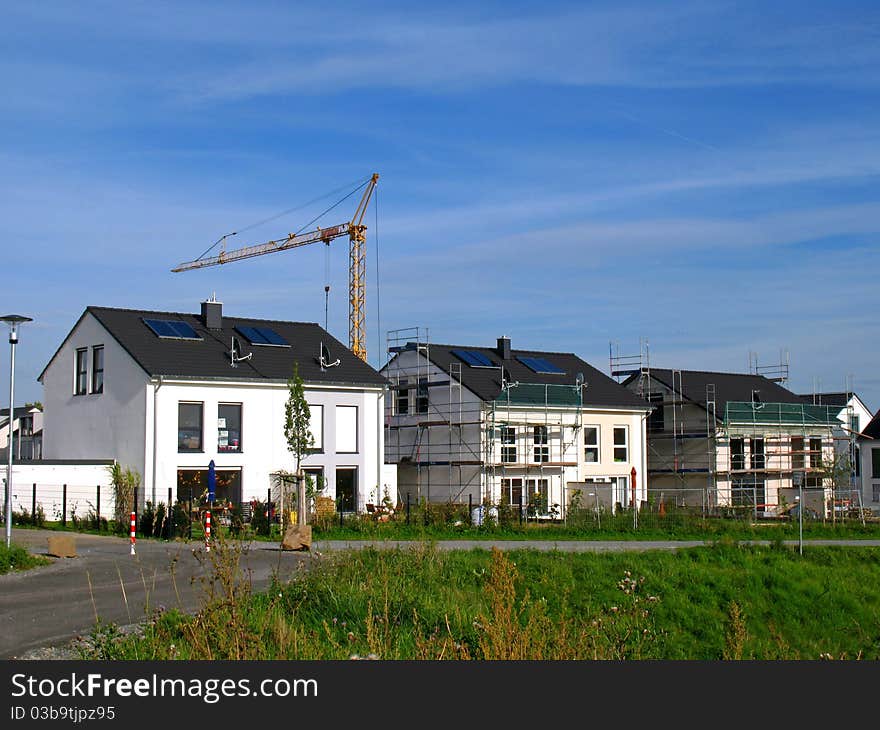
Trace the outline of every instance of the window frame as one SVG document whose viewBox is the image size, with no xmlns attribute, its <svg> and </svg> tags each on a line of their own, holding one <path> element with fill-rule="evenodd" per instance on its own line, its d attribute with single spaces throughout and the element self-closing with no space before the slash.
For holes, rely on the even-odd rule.
<svg viewBox="0 0 880 730">
<path fill-rule="evenodd" d="M 805 440 L 803 436 L 792 436 L 790 439 L 791 463 L 792 470 L 801 470 L 805 469 L 806 465 L 805 453 L 804 448 L 805 444 Z"/>
<path fill-rule="evenodd" d="M 314 420 L 314 416 L 316 409 L 320 412 L 320 434 L 315 434 L 310 425 L 310 431 L 313 437 L 318 437 L 321 439 L 315 438 L 315 445 L 306 452 L 309 454 L 323 454 L 325 451 L 325 424 L 326 422 L 324 408 L 324 404 L 308 404 L 310 413 L 310 421 Z"/>
<path fill-rule="evenodd" d="M 809 445 L 810 457 L 809 462 L 810 468 L 821 469 L 823 465 L 823 440 L 821 436 L 809 436 Z M 818 449 L 814 448 L 817 441 L 818 443 Z"/>
<path fill-rule="evenodd" d="M 629 463 L 629 427 L 626 425 L 615 425 L 613 428 L 613 463 Z M 618 431 L 622 431 L 624 435 L 624 440 L 623 444 L 617 444 L 617 435 Z M 622 449 L 624 452 L 624 458 L 618 458 L 618 451 Z"/>
<path fill-rule="evenodd" d="M 395 415 L 410 415 L 409 410 L 409 378 L 402 378 L 398 384 L 407 386 L 407 387 L 397 389 L 395 393 L 394 407 Z"/>
<path fill-rule="evenodd" d="M 88 394 L 89 377 L 88 376 L 88 346 L 81 348 L 76 348 L 75 352 L 74 367 L 74 395 L 84 395 Z M 82 360 L 83 369 L 79 368 Z"/>
<path fill-rule="evenodd" d="M 177 441 L 178 453 L 205 453 L 204 422 L 204 401 L 189 401 L 183 400 L 178 402 L 178 437 Z M 191 448 L 181 447 L 181 406 L 199 406 L 199 448 Z"/>
<path fill-rule="evenodd" d="M 217 449 L 218 453 L 243 453 L 243 404 L 240 402 L 228 402 L 224 401 L 217 404 Z M 219 424 L 220 414 L 220 409 L 225 406 L 228 407 L 237 407 L 239 424 L 238 433 L 238 448 L 225 448 L 221 449 L 220 444 L 220 428 Z M 227 444 L 228 442 L 228 434 L 229 428 L 228 426 L 223 429 L 227 431 Z"/>
<path fill-rule="evenodd" d="M 428 377 L 420 377 L 416 388 L 415 411 L 417 415 L 424 415 L 429 413 L 429 402 Z"/>
<path fill-rule="evenodd" d="M 601 439 L 600 432 L 602 427 L 598 424 L 584 424 L 584 462 L 590 464 L 601 464 Z M 588 429 L 594 429 L 595 433 L 595 444 L 587 443 L 587 435 Z M 590 450 L 595 450 L 595 460 L 588 459 L 588 454 Z"/>
<path fill-rule="evenodd" d="M 549 443 L 549 428 L 545 425 L 533 425 L 533 461 L 536 463 L 545 463 L 549 462 L 549 456 L 550 452 Z"/>
<path fill-rule="evenodd" d="M 880 448 L 871 448 L 871 463 L 872 479 L 880 479 Z"/>
<path fill-rule="evenodd" d="M 90 392 L 94 394 L 101 394 L 104 390 L 104 369 L 105 349 L 103 344 L 92 346 L 91 359 L 91 373 L 89 378 L 90 386 Z M 100 369 L 98 366 L 97 358 L 100 353 Z M 97 383 L 97 376 L 100 375 L 100 383 Z"/>
<path fill-rule="evenodd" d="M 335 404 L 334 414 L 335 418 L 334 448 L 336 454 L 355 454 L 359 453 L 359 408 L 357 405 L 345 404 Z M 340 422 L 339 415 L 341 408 L 350 409 L 354 409 L 354 450 L 340 450 L 339 445 L 339 434 L 340 436 L 339 425 Z"/>
<path fill-rule="evenodd" d="M 517 443 L 516 445 L 517 430 L 515 426 L 501 426 L 501 463 L 517 463 Z"/>
<path fill-rule="evenodd" d="M 738 436 L 729 439 L 728 447 L 730 464 L 730 468 L 732 471 L 741 470 L 745 470 L 745 438 Z M 733 446 L 736 442 L 739 446 L 738 450 L 735 454 Z"/>
</svg>

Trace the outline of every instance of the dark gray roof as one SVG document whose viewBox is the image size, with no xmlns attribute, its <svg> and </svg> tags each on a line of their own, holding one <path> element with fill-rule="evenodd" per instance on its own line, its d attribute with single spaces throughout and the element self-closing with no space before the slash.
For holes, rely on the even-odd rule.
<svg viewBox="0 0 880 730">
<path fill-rule="evenodd" d="M 635 394 L 572 353 L 568 353 L 522 350 L 511 350 L 511 357 L 505 360 L 500 357 L 495 347 L 478 347 L 429 343 L 429 360 L 448 374 L 452 363 L 461 363 L 461 377 L 463 385 L 485 401 L 495 400 L 501 393 L 501 366 L 503 366 L 505 380 L 527 384 L 545 384 L 574 386 L 579 373 L 583 374 L 587 386 L 583 391 L 583 405 L 650 409 L 649 405 Z M 457 349 L 474 351 L 484 354 L 499 368 L 471 367 L 451 353 Z M 515 359 L 519 356 L 544 358 L 563 370 L 564 374 L 537 373 Z"/>
<path fill-rule="evenodd" d="M 205 327 L 199 314 L 138 310 L 88 306 L 83 315 L 90 313 L 101 323 L 148 375 L 203 379 L 262 380 L 285 381 L 290 378 L 294 361 L 299 363 L 299 374 L 305 382 L 320 382 L 380 386 L 387 382 L 376 370 L 358 358 L 344 345 L 315 323 L 307 323 L 222 316 L 222 329 L 210 330 Z M 163 339 L 159 337 L 143 322 L 143 318 L 181 320 L 189 324 L 202 339 L 198 340 Z M 236 326 L 270 327 L 289 343 L 290 347 L 251 345 L 246 338 L 234 330 Z M 254 353 L 249 360 L 238 362 L 236 367 L 230 367 L 229 351 L 233 334 L 242 345 L 242 354 Z M 340 359 L 340 365 L 321 371 L 318 358 L 322 342 L 329 350 L 332 361 Z"/>
<path fill-rule="evenodd" d="M 799 404 L 803 402 L 800 397 L 778 384 L 761 375 L 688 370 L 681 370 L 680 392 L 684 398 L 705 407 L 706 399 L 706 386 L 713 383 L 715 387 L 715 411 L 718 418 L 723 418 L 727 401 L 743 401 L 750 402 L 754 391 L 758 391 L 760 401 L 766 403 L 790 403 Z M 668 387 L 673 389 L 673 373 L 672 369 L 655 368 L 651 367 L 650 376 Z M 639 375 L 631 375 L 623 384 L 631 383 Z M 676 387 L 680 384 L 676 376 Z"/>
<path fill-rule="evenodd" d="M 34 406 L 19 406 L 14 408 L 14 419 L 17 419 L 30 413 Z M 4 422 L 8 421 L 9 413 L 9 408 L 0 409 L 0 421 Z"/>
<path fill-rule="evenodd" d="M 880 439 L 880 410 L 878 410 L 866 427 L 862 429 L 861 434 L 872 439 Z"/>
<path fill-rule="evenodd" d="M 807 404 L 837 406 L 844 407 L 853 396 L 853 393 L 837 392 L 832 393 L 798 394 L 801 401 Z"/>
</svg>

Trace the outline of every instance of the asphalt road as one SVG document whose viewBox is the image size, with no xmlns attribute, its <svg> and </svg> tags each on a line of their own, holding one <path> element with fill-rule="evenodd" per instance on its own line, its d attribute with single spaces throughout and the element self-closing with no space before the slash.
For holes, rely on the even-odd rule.
<svg viewBox="0 0 880 730">
<path fill-rule="evenodd" d="M 190 612 L 197 609 L 206 589 L 210 564 L 200 542 L 137 541 L 136 555 L 132 557 L 128 539 L 66 532 L 76 537 L 77 558 L 54 559 L 50 566 L 0 576 L 0 658 L 17 658 L 36 648 L 63 645 L 78 635 L 87 635 L 95 623 L 96 617 L 122 625 L 141 622 L 156 607 L 175 608 Z M 406 548 L 417 543 L 409 541 L 338 541 L 315 541 L 312 552 L 281 552 L 275 543 L 253 542 L 242 554 L 241 565 L 254 590 L 265 588 L 274 574 L 283 581 L 325 553 L 371 546 L 380 549 Z M 528 549 L 588 552 L 671 550 L 707 545 L 706 541 L 530 541 L 455 540 L 432 543 L 439 549 Z M 55 531 L 13 529 L 13 541 L 38 554 L 46 555 L 48 537 Z M 880 540 L 811 540 L 804 544 L 880 547 Z"/>
<path fill-rule="evenodd" d="M 0 658 L 18 658 L 29 649 L 64 644 L 78 635 L 89 634 L 97 617 L 122 625 L 141 622 L 156 607 L 195 611 L 209 586 L 205 579 L 210 565 L 201 543 L 165 542 L 150 540 L 137 541 L 135 557 L 131 555 L 129 540 L 117 537 L 75 534 L 77 558 L 53 559 L 52 565 L 27 571 L 9 573 L 0 577 Z M 257 549 L 244 550 L 240 565 L 256 591 L 265 587 L 275 571 L 282 580 L 303 564 L 314 559 L 307 553 L 279 551 L 276 544 L 256 543 Z M 60 533 L 40 530 L 13 530 L 12 542 L 27 547 L 32 553 L 46 555 L 48 536 Z"/>
</svg>

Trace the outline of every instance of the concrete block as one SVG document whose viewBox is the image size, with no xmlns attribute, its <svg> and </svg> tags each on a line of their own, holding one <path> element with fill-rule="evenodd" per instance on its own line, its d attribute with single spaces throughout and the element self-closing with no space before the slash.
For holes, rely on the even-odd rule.
<svg viewBox="0 0 880 730">
<path fill-rule="evenodd" d="M 56 557 L 76 557 L 75 536 L 68 534 L 61 534 L 48 537 L 48 555 Z"/>
</svg>

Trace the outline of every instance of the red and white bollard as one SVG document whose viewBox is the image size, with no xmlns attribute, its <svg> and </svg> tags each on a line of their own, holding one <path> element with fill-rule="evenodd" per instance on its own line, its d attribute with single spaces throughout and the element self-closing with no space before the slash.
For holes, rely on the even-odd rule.
<svg viewBox="0 0 880 730">
<path fill-rule="evenodd" d="M 135 556 L 136 528 L 136 513 L 131 511 L 130 516 L 130 554 Z"/>
<path fill-rule="evenodd" d="M 205 534 L 205 546 L 206 552 L 210 552 L 211 525 L 211 515 L 210 511 L 206 511 Z"/>
</svg>

